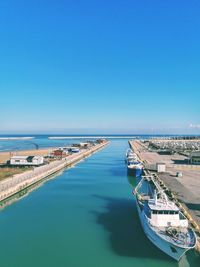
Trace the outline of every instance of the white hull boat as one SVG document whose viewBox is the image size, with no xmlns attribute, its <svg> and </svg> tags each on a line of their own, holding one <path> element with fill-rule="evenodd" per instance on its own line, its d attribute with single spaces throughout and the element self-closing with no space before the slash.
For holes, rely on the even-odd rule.
<svg viewBox="0 0 200 267">
<path fill-rule="evenodd" d="M 177 261 L 179 261 L 184 254 L 189 250 L 194 248 L 196 244 L 196 236 L 194 232 L 190 227 L 188 221 L 178 208 L 174 203 L 170 201 L 164 193 L 159 193 L 155 191 L 153 198 L 148 198 L 148 196 L 140 195 L 135 191 L 134 193 L 136 197 L 136 203 L 141 224 L 145 234 L 152 243 L 158 248 L 171 257 Z"/>
</svg>

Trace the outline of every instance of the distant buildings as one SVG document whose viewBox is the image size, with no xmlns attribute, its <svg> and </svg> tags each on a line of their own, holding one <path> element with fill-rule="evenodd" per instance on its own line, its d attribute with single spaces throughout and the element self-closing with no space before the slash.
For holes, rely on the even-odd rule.
<svg viewBox="0 0 200 267">
<path fill-rule="evenodd" d="M 51 152 L 49 156 L 52 158 L 55 158 L 60 159 L 68 156 L 69 153 L 76 153 L 80 152 L 80 150 L 79 146 L 74 147 L 76 146 L 72 147 L 61 147 Z"/>
<path fill-rule="evenodd" d="M 81 142 L 79 145 L 80 148 L 88 148 L 92 145 L 90 143 L 86 142 Z"/>
<path fill-rule="evenodd" d="M 10 165 L 25 166 L 38 166 L 43 164 L 44 162 L 44 158 L 41 156 L 12 156 L 10 159 Z"/>
<path fill-rule="evenodd" d="M 50 153 L 50 157 L 53 158 L 62 158 L 67 156 L 68 154 L 68 150 L 61 148 L 54 150 Z"/>
<path fill-rule="evenodd" d="M 84 148 L 82 149 L 86 148 L 90 148 L 92 145 L 92 143 L 91 142 L 81 142 L 77 144 L 72 144 L 72 147 Z"/>
<path fill-rule="evenodd" d="M 104 143 L 106 140 L 107 139 L 98 139 L 96 140 L 97 144 L 99 144 Z"/>
<path fill-rule="evenodd" d="M 62 147 L 56 148 L 50 152 L 49 152 L 48 156 L 45 156 L 45 162 L 44 161 L 44 157 L 40 156 L 15 156 L 11 156 L 10 161 L 7 163 L 13 166 L 37 166 L 51 162 L 53 160 L 60 160 L 64 158 L 73 153 L 78 153 L 82 150 L 86 150 L 96 145 L 96 144 L 100 144 L 104 142 L 106 140 L 102 139 L 99 139 L 95 141 L 91 141 L 81 142 L 77 144 L 73 144 L 68 147 Z"/>
</svg>

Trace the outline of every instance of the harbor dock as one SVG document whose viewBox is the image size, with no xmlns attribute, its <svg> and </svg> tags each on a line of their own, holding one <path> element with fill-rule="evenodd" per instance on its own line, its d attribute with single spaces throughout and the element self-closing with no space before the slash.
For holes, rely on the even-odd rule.
<svg viewBox="0 0 200 267">
<path fill-rule="evenodd" d="M 197 250 L 200 252 L 200 178 L 200 165 L 195 165 L 190 163 L 188 156 L 183 153 L 178 153 L 177 151 L 173 153 L 161 153 L 160 149 L 159 151 L 149 149 L 149 142 L 142 140 L 130 140 L 129 144 L 143 164 L 144 168 L 144 175 L 154 178 L 172 201 L 173 200 L 176 204 L 182 211 L 189 221 L 196 233 L 198 238 Z M 163 164 L 165 167 L 165 171 L 159 173 L 156 169 L 157 164 Z"/>
<path fill-rule="evenodd" d="M 104 140 L 103 142 L 99 144 L 95 144 L 95 145 L 89 148 L 81 150 L 79 153 L 75 153 L 70 155 L 67 157 L 50 162 L 48 164 L 37 167 L 32 168 L 32 169 L 5 179 L 1 181 L 0 182 L 0 204 L 4 202 L 7 199 L 25 189 L 35 184 L 68 167 L 71 167 L 85 158 L 91 156 L 91 155 L 99 150 L 104 148 L 108 143 L 108 141 Z"/>
</svg>

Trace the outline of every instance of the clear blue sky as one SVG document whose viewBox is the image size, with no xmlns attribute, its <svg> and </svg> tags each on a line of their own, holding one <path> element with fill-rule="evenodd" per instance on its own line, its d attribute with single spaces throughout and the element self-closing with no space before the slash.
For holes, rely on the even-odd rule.
<svg viewBox="0 0 200 267">
<path fill-rule="evenodd" d="M 80 133 L 85 131 L 98 132 L 176 132 L 200 132 L 200 0 L 78 0 L 17 0 L 0 0 L 0 133 L 35 132 L 73 132 Z"/>
</svg>

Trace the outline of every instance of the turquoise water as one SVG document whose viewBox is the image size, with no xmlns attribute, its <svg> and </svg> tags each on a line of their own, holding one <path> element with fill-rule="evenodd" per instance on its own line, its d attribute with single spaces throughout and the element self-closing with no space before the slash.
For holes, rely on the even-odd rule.
<svg viewBox="0 0 200 267">
<path fill-rule="evenodd" d="M 191 252 L 188 257 L 184 257 L 179 264 L 175 262 L 152 245 L 143 234 L 138 217 L 133 197 L 131 191 L 135 183 L 135 179 L 127 176 L 124 160 L 124 154 L 127 147 L 127 140 L 113 140 L 109 146 L 78 164 L 73 168 L 65 171 L 55 178 L 48 181 L 43 185 L 23 198 L 2 210 L 0 214 L 0 241 L 1 247 L 0 251 L 1 267 L 56 267 L 133 267 L 141 267 L 145 266 L 156 267 L 183 267 L 188 266 L 195 267 L 200 266 L 200 259 Z"/>
<path fill-rule="evenodd" d="M 58 146 L 65 146 L 70 145 L 70 144 L 79 142 L 84 139 L 78 139 L 78 137 L 75 139 L 63 139 L 57 140 L 59 139 L 51 140 L 50 138 L 49 140 L 47 135 L 33 135 L 34 138 L 30 140 L 25 140 L 21 139 L 17 140 L 1 140 L 0 138 L 0 151 L 4 151 L 15 150 L 17 151 L 25 149 L 35 149 L 36 147 L 36 145 L 40 148 Z M 21 135 L 17 136 L 20 137 L 24 137 Z M 25 135 L 28 136 L 33 136 L 31 135 Z M 5 136 L 0 136 L 0 137 L 4 137 Z"/>
<path fill-rule="evenodd" d="M 81 135 L 73 135 L 73 138 L 63 139 L 48 139 L 48 136 L 52 136 L 50 135 L 33 135 L 29 134 L 31 135 L 0 135 L 0 138 L 3 137 L 25 137 L 29 136 L 34 137 L 33 139 L 29 140 L 2 140 L 0 139 L 0 151 L 2 151 L 17 150 L 15 151 L 26 149 L 35 149 L 37 145 L 40 148 L 56 146 L 66 146 L 72 144 L 72 143 L 83 142 L 92 138 L 97 138 L 97 136 L 93 135 L 85 135 L 83 136 L 87 136 L 86 139 L 81 138 L 80 139 Z M 147 135 L 140 135 L 142 136 L 135 135 L 134 138 L 139 138 L 137 137 L 143 138 L 147 138 L 151 136 Z M 53 135 L 58 137 L 63 136 L 70 136 L 68 135 Z M 124 137 L 128 137 L 125 134 Z"/>
</svg>

